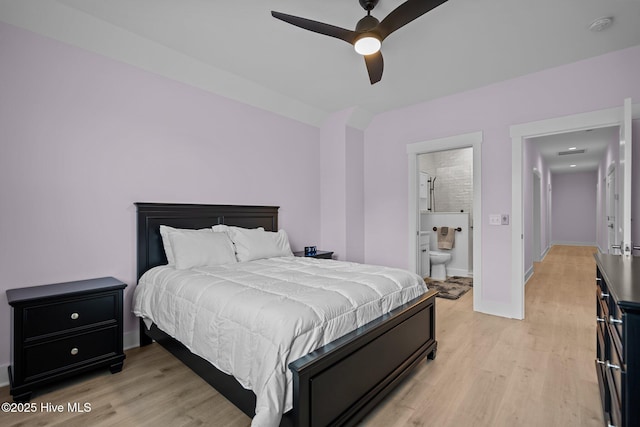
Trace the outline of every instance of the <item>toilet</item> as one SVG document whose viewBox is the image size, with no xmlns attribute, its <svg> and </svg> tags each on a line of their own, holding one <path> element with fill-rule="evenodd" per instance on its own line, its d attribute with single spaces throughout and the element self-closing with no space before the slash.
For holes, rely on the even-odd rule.
<svg viewBox="0 0 640 427">
<path fill-rule="evenodd" d="M 429 255 L 431 267 L 431 273 L 430 277 L 432 280 L 445 281 L 447 277 L 445 264 L 451 260 L 452 255 L 450 252 L 438 251 L 429 251 Z"/>
</svg>

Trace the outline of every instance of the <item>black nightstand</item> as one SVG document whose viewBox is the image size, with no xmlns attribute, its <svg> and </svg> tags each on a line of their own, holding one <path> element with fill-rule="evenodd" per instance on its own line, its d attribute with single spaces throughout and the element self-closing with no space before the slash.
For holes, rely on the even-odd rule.
<svg viewBox="0 0 640 427">
<path fill-rule="evenodd" d="M 314 255 L 305 255 L 304 251 L 299 251 L 293 252 L 294 255 L 298 257 L 308 257 L 313 258 L 328 259 L 332 259 L 333 251 L 322 251 L 318 250 Z"/>
<path fill-rule="evenodd" d="M 125 356 L 123 350 L 123 290 L 127 285 L 111 277 L 7 290 L 7 299 L 12 308 L 12 360 L 9 368 L 10 391 L 15 401 L 29 401 L 33 390 L 45 385 L 83 372 L 102 367 L 109 367 L 112 373 L 121 372 Z"/>
</svg>

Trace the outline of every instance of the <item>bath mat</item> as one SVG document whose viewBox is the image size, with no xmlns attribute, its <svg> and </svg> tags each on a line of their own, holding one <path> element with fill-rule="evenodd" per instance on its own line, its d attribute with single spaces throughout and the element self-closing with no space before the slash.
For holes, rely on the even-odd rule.
<svg viewBox="0 0 640 427">
<path fill-rule="evenodd" d="M 437 297 L 449 299 L 458 299 L 472 288 L 473 284 L 473 279 L 469 277 L 455 276 L 451 276 L 445 281 L 436 281 L 429 278 L 424 278 L 425 282 L 429 288 L 433 288 L 439 291 Z"/>
</svg>

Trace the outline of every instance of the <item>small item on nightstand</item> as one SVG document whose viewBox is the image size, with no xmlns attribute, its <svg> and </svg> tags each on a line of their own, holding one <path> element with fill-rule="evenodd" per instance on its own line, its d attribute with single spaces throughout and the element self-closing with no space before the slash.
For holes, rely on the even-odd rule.
<svg viewBox="0 0 640 427">
<path fill-rule="evenodd" d="M 317 250 L 316 246 L 305 246 L 305 256 L 313 256 L 317 254 Z"/>
</svg>

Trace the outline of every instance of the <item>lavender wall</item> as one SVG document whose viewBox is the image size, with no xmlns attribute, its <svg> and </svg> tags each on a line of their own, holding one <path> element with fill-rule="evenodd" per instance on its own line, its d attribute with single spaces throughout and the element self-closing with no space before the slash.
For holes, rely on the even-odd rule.
<svg viewBox="0 0 640 427">
<path fill-rule="evenodd" d="M 409 263 L 407 239 L 408 221 L 408 170 L 406 144 L 477 131 L 483 131 L 482 156 L 482 186 L 481 190 L 482 200 L 482 222 L 478 225 L 482 231 L 482 301 L 500 305 L 511 305 L 511 226 L 488 227 L 489 213 L 511 213 L 511 142 L 509 131 L 511 125 L 613 107 L 621 106 L 625 97 L 640 99 L 640 85 L 637 78 L 640 73 L 640 47 L 634 47 L 587 60 L 551 69 L 470 91 L 377 115 L 365 132 L 365 258 L 367 262 L 407 267 Z"/>
<path fill-rule="evenodd" d="M 346 136 L 345 127 L 350 114 L 348 109 L 332 114 L 323 124 L 320 130 L 320 154 L 321 176 L 320 204 L 321 240 L 324 249 L 333 251 L 336 258 L 345 259 L 347 250 L 346 231 L 346 215 L 347 189 L 345 184 L 347 167 L 346 150 Z"/>
<path fill-rule="evenodd" d="M 346 260 L 354 262 L 364 262 L 365 258 L 364 251 L 364 224 L 362 219 L 364 218 L 364 135 L 363 131 L 349 127 L 346 128 L 346 146 L 345 148 L 348 167 L 346 173 Z"/>
<path fill-rule="evenodd" d="M 598 179 L 597 171 L 590 172 L 552 174 L 552 219 L 553 225 L 552 240 L 553 244 L 565 244 L 596 245 L 596 186 Z"/>
<path fill-rule="evenodd" d="M 0 23 L 0 206 L 0 365 L 9 364 L 10 316 L 5 289 L 110 275 L 130 284 L 126 291 L 125 313 L 129 312 L 135 277 L 135 201 L 280 205 L 280 227 L 287 229 L 294 250 L 320 239 L 319 129 L 189 87 L 73 47 Z M 126 316 L 125 331 L 134 330 L 134 318 Z"/>
</svg>

